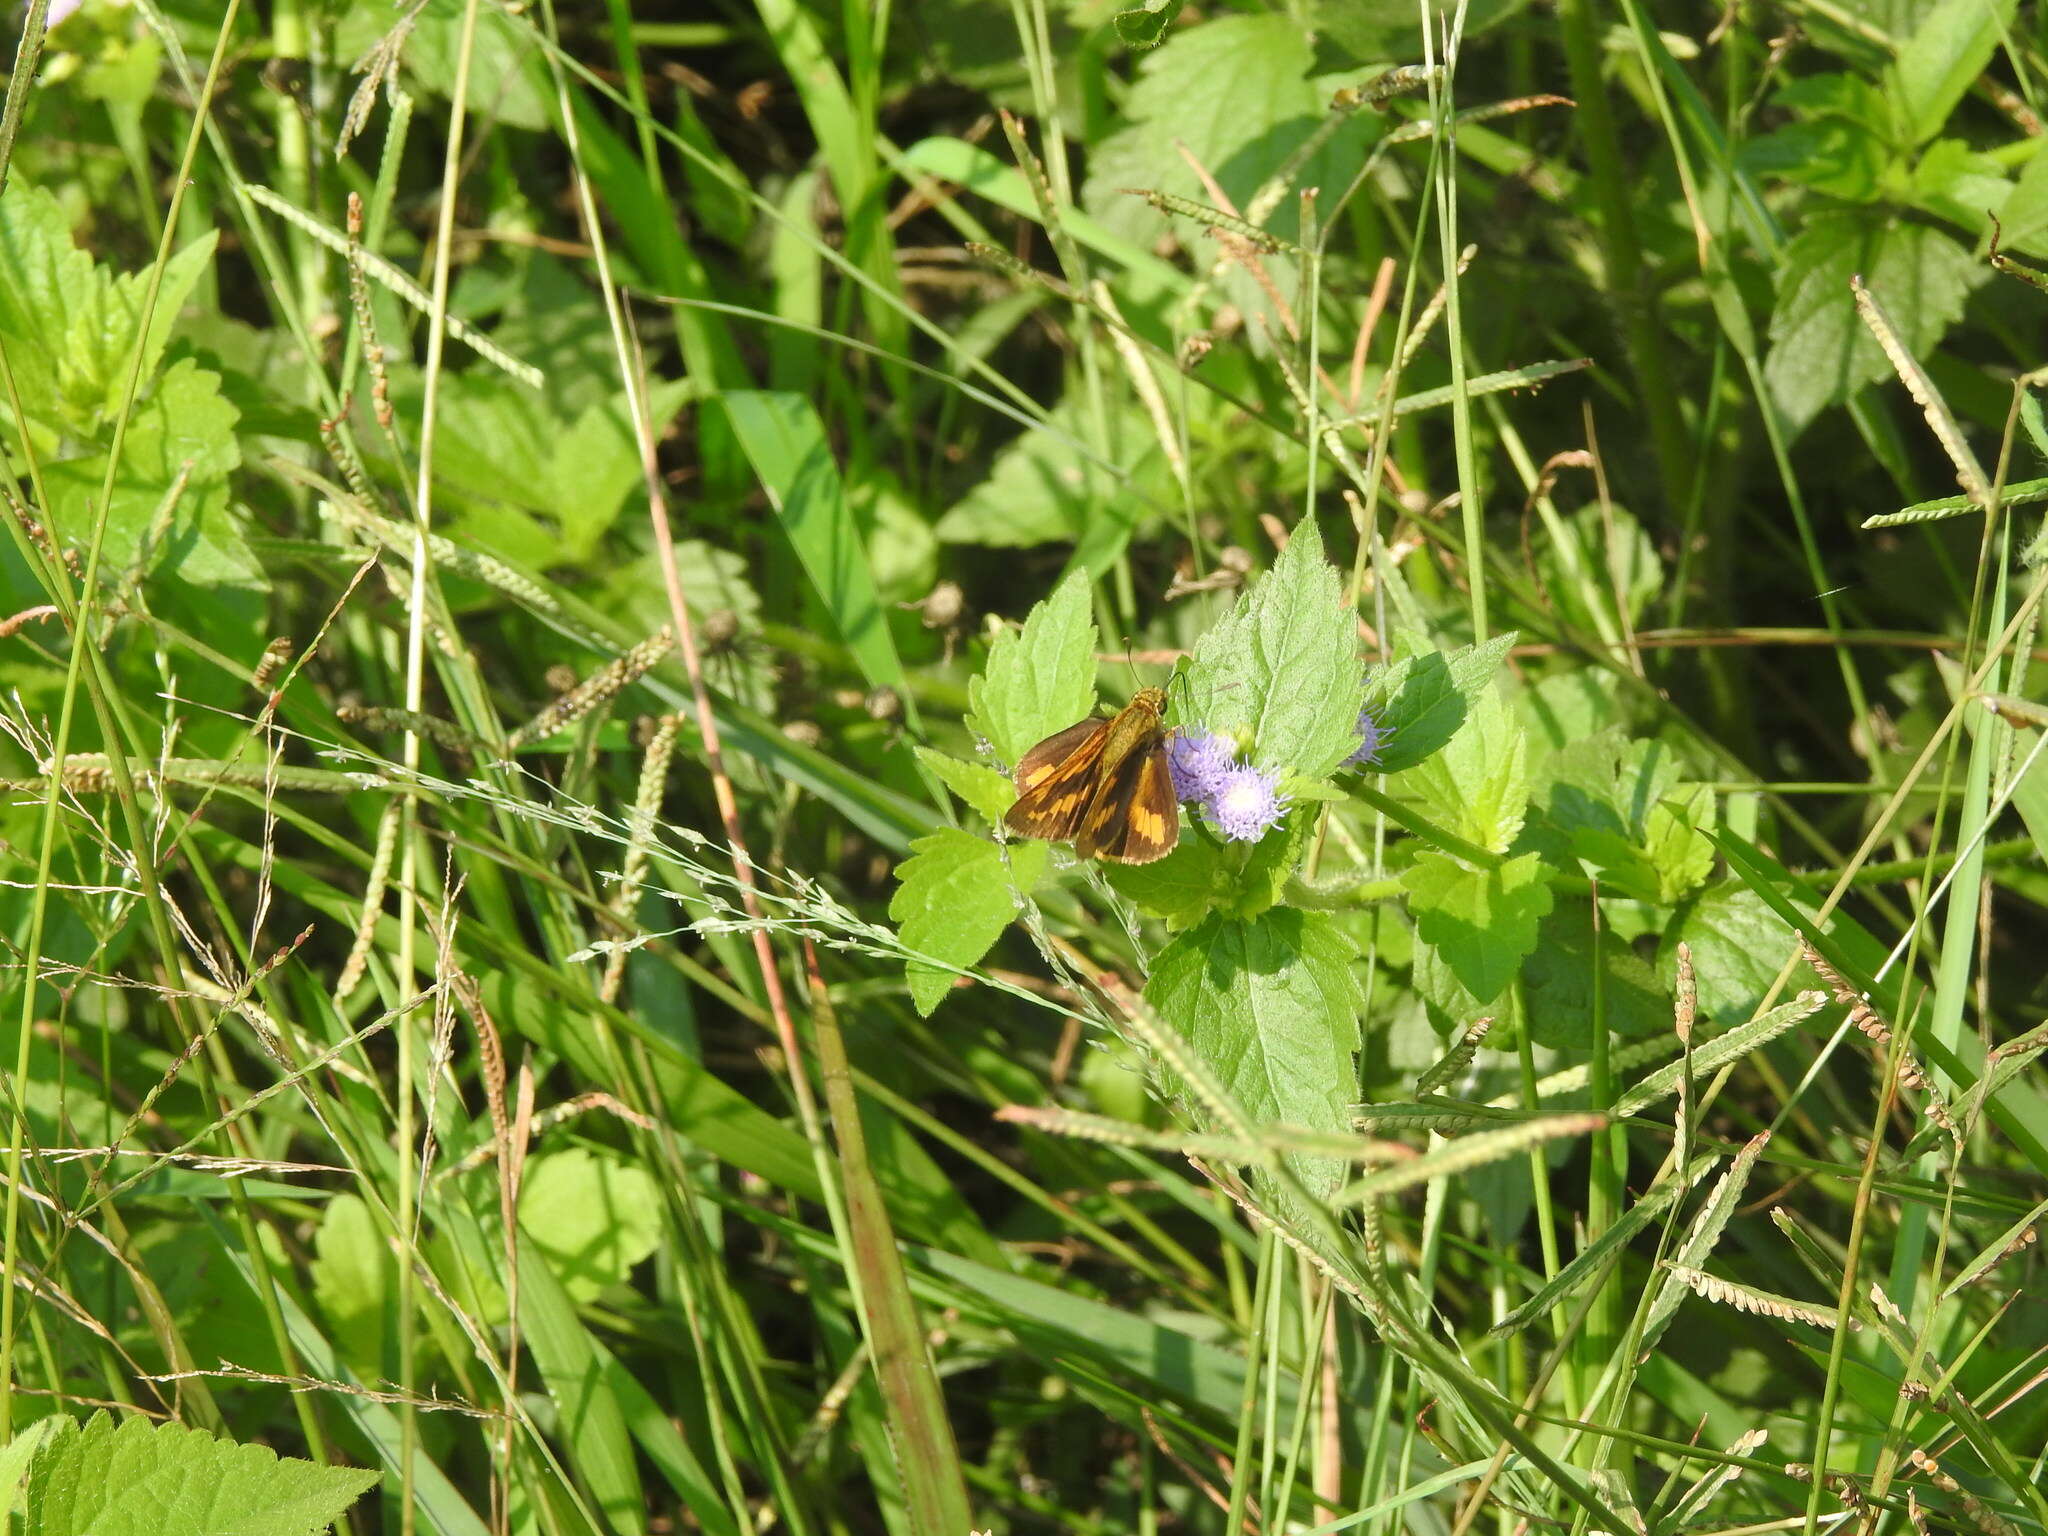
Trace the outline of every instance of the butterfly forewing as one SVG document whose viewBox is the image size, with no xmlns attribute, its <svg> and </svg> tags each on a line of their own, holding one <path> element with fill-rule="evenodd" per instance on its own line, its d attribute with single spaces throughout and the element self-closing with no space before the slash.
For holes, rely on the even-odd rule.
<svg viewBox="0 0 2048 1536">
<path fill-rule="evenodd" d="M 1015 774 L 1019 796 L 1004 817 L 1006 826 L 1022 836 L 1058 841 L 1070 840 L 1079 832 L 1096 788 L 1097 769 L 1112 721 L 1104 719 L 1082 721 L 1044 740 L 1024 755 Z"/>
</svg>

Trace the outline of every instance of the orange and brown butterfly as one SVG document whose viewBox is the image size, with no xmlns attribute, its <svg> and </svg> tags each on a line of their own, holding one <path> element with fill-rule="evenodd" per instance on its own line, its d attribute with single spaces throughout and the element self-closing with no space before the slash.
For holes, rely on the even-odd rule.
<svg viewBox="0 0 2048 1536">
<path fill-rule="evenodd" d="M 1078 856 L 1132 864 L 1150 863 L 1172 852 L 1179 838 L 1179 814 L 1165 747 L 1166 735 L 1162 722 L 1167 693 L 1160 687 L 1140 688 L 1127 705 L 1111 717 L 1085 719 L 1046 738 L 1024 754 L 1014 776 L 1019 796 L 1003 818 L 1008 829 L 1024 837 L 1073 842 Z"/>
</svg>

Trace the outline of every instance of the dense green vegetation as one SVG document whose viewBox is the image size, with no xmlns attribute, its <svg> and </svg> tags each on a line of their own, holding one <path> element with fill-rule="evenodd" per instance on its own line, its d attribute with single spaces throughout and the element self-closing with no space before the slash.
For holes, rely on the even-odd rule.
<svg viewBox="0 0 2048 1536">
<path fill-rule="evenodd" d="M 2048 438 L 2034 379 L 2048 306 L 2048 32 L 2018 0 L 1566 0 L 1410 8 L 1374 0 L 854 0 L 634 6 L 629 0 L 31 0 L 0 126 L 0 427 L 11 511 L 0 553 L 5 1298 L 0 1300 L 0 1503 L 47 1536 L 299 1531 L 853 1533 L 2048 1531 L 2048 1305 L 2040 1297 L 2048 1190 L 2048 785 L 2039 655 Z M 1028 748 L 1161 686 L 1182 830 L 1169 857 L 1119 864 L 1002 831 Z"/>
</svg>

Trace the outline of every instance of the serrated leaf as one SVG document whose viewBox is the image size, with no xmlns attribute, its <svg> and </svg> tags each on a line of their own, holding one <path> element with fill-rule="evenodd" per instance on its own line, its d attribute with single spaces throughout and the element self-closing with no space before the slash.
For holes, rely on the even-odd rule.
<svg viewBox="0 0 2048 1536">
<path fill-rule="evenodd" d="M 1525 854 L 1491 869 L 1472 869 L 1436 849 L 1419 852 L 1415 862 L 1402 876 L 1420 938 L 1431 947 L 1480 1006 L 1490 1002 L 1504 991 L 1536 944 L 1539 922 L 1552 906 L 1549 873 L 1537 855 Z"/>
<path fill-rule="evenodd" d="M 78 1433 L 55 1436 L 34 1460 L 23 1506 L 25 1536 L 313 1536 L 328 1529 L 349 1505 L 378 1480 L 377 1472 L 281 1458 L 267 1448 L 218 1440 L 204 1431 L 132 1416 L 117 1427 L 105 1413 L 97 1413 Z"/>
<path fill-rule="evenodd" d="M 1715 856 L 1714 844 L 1705 833 L 1719 822 L 1717 804 L 1709 787 L 1694 784 L 1680 793 L 1668 796 L 1651 809 L 1643 835 L 1643 848 L 1658 877 L 1657 900 L 1668 905 L 1704 883 L 1711 874 Z"/>
<path fill-rule="evenodd" d="M 1205 729 L 1238 739 L 1249 761 L 1261 769 L 1315 779 L 1329 775 L 1358 744 L 1357 724 L 1363 693 L 1352 612 L 1344 600 L 1341 577 L 1327 559 L 1314 524 L 1300 524 L 1272 568 L 1197 642 L 1187 678 L 1183 718 Z"/>
<path fill-rule="evenodd" d="M 60 1411 L 38 1420 L 19 1431 L 0 1451 L 0 1519 L 8 1529 L 12 1528 L 11 1517 L 22 1490 L 22 1484 L 35 1454 L 51 1436 L 77 1432 L 77 1422 Z"/>
<path fill-rule="evenodd" d="M 1813 1014 L 1827 1001 L 1820 991 L 1807 991 L 1701 1046 L 1692 1053 L 1690 1068 L 1694 1079 L 1703 1079 L 1719 1068 L 1759 1048 Z M 1631 1116 L 1675 1093 L 1687 1063 L 1678 1060 L 1656 1070 L 1619 1096 L 1611 1111 L 1617 1119 Z"/>
<path fill-rule="evenodd" d="M 1016 798 L 1015 786 L 1007 776 L 984 764 L 967 762 L 919 744 L 914 749 L 917 756 L 934 774 L 966 804 L 993 824 L 999 820 Z"/>
<path fill-rule="evenodd" d="M 2015 11 L 2015 0 L 1943 0 L 1920 21 L 1899 52 L 1896 69 L 1900 107 L 1915 143 L 1922 143 L 1938 134 L 1959 102 L 1991 60 Z"/>
<path fill-rule="evenodd" d="M 1170 932 L 1191 927 L 1230 896 L 1234 878 L 1224 851 L 1208 837 L 1185 836 L 1166 858 L 1144 865 L 1106 864 L 1102 869 L 1111 886 L 1148 913 L 1163 920 Z"/>
<path fill-rule="evenodd" d="M 21 344 L 9 352 L 23 406 L 28 416 L 88 437 L 115 412 L 127 387 L 147 284 L 147 273 L 116 275 L 74 244 L 66 215 L 50 192 L 18 182 L 0 207 L 0 330 Z M 142 355 L 142 379 L 152 378 L 182 306 L 213 255 L 217 234 L 210 230 L 175 253 L 165 265 L 149 336 Z"/>
<path fill-rule="evenodd" d="M 1283 821 L 1277 834 L 1270 832 L 1248 850 L 1238 871 L 1230 909 L 1239 918 L 1252 918 L 1279 902 L 1289 879 L 1307 851 L 1321 819 L 1313 804 L 1293 809 Z"/>
<path fill-rule="evenodd" d="M 907 974 L 913 1001 L 921 1014 L 929 1015 L 953 986 L 956 971 L 971 967 L 983 957 L 1017 913 L 1017 891 L 1029 891 L 1044 871 L 1048 846 L 1035 842 L 1013 842 L 1005 846 L 957 829 L 945 829 L 912 842 L 912 856 L 896 868 L 899 884 L 889 909 L 905 948 L 942 964 L 908 961 Z"/>
<path fill-rule="evenodd" d="M 1355 948 L 1327 915 L 1282 906 L 1247 921 L 1216 915 L 1172 940 L 1156 957 L 1144 998 L 1222 1085 L 1254 1125 L 1284 1124 L 1315 1132 L 1346 1134 L 1356 1093 L 1354 1055 L 1360 1045 Z M 1343 1176 L 1341 1165 L 1326 1159 L 1292 1156 L 1288 1158 L 1312 1196 L 1327 1197 Z"/>
<path fill-rule="evenodd" d="M 1463 725 L 1481 692 L 1492 687 L 1503 659 L 1518 636 L 1510 631 L 1483 644 L 1448 653 L 1430 651 L 1405 658 L 1376 674 L 1369 682 L 1365 702 L 1376 723 L 1392 734 L 1380 751 L 1376 771 L 1391 773 L 1414 767 L 1444 747 Z"/>
<path fill-rule="evenodd" d="M 643 472 L 624 392 L 587 402 L 573 419 L 564 419 L 548 396 L 520 386 L 492 371 L 453 373 L 443 380 L 436 404 L 446 436 L 433 461 L 437 485 L 473 504 L 468 510 L 478 543 L 512 559 L 543 569 L 584 560 L 616 519 L 627 494 L 639 483 Z M 686 382 L 656 380 L 650 384 L 648 409 L 654 421 L 669 420 L 689 391 Z M 397 391 L 401 414 L 419 409 L 422 398 L 417 380 L 404 380 Z"/>
<path fill-rule="evenodd" d="M 1765 366 L 1766 381 L 1793 431 L 1800 431 L 1827 405 L 1840 402 L 1861 386 L 1892 375 L 1890 363 L 1857 314 L 1849 280 L 1860 275 L 1898 322 L 1901 343 L 1916 360 L 1928 356 L 1961 313 L 1968 294 L 1983 278 L 1983 270 L 1956 241 L 1933 227 L 1844 216 L 1814 219 L 1782 252 L 1777 299 L 1770 325 L 1771 348 Z"/>
<path fill-rule="evenodd" d="M 1707 888 L 1685 908 L 1676 924 L 1669 926 L 1659 951 L 1658 974 L 1668 979 L 1674 973 L 1677 943 L 1687 943 L 1692 951 L 1702 1016 L 1724 1022 L 1752 1015 L 1795 948 L 1795 933 L 1759 896 L 1733 879 Z"/>
<path fill-rule="evenodd" d="M 1128 47 L 1144 49 L 1157 46 L 1184 8 L 1185 0 L 1142 0 L 1141 5 L 1114 13 L 1113 21 L 1118 38 Z"/>
<path fill-rule="evenodd" d="M 133 567 L 147 551 L 152 561 L 149 574 L 172 575 L 195 585 L 265 586 L 265 574 L 246 542 L 230 508 L 226 477 L 241 461 L 236 435 L 239 413 L 219 392 L 219 377 L 185 357 L 159 377 L 132 413 L 108 511 L 103 560 L 117 572 Z M 88 529 L 105 478 L 105 453 L 97 452 L 48 464 L 44 473 L 55 522 L 61 527 Z M 182 474 L 185 480 L 160 537 L 157 524 Z"/>
<path fill-rule="evenodd" d="M 1090 613 L 1088 578 L 1076 571 L 1030 612 L 1020 632 L 1000 634 L 991 646 L 982 674 L 970 681 L 968 727 L 989 741 L 1000 761 L 1013 766 L 1029 748 L 1048 735 L 1087 716 L 1094 708 L 1097 632 Z"/>
<path fill-rule="evenodd" d="M 2002 245 L 2028 252 L 2036 256 L 2048 255 L 2048 160 L 2037 154 L 2029 159 L 2000 210 Z M 2030 425 L 2028 434 L 2034 441 L 2037 452 L 2046 452 L 2039 437 Z M 2039 409 L 2037 404 L 2034 412 L 2038 420 Z"/>
<path fill-rule="evenodd" d="M 1433 817 L 1460 836 L 1492 852 L 1505 852 L 1520 833 L 1530 793 L 1526 736 L 1519 721 L 1493 689 L 1478 693 L 1463 726 L 1442 751 L 1412 770 L 1402 786 L 1415 792 Z"/>
</svg>

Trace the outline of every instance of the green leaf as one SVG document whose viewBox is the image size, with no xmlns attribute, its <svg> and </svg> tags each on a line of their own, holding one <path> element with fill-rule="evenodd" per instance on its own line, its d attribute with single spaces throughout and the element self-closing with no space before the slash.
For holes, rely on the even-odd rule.
<svg viewBox="0 0 2048 1536">
<path fill-rule="evenodd" d="M 984 764 L 971 763 L 920 745 L 914 748 L 917 756 L 934 774 L 966 804 L 992 824 L 998 821 L 1016 798 L 1015 786 L 1007 776 Z"/>
<path fill-rule="evenodd" d="M 1274 566 L 1195 644 L 1182 718 L 1211 731 L 1236 738 L 1248 759 L 1259 768 L 1316 779 L 1328 775 L 1357 746 L 1362 687 L 1353 616 L 1344 601 L 1341 577 L 1325 556 L 1314 523 L 1299 524 Z"/>
<path fill-rule="evenodd" d="M 1169 226 L 1167 218 L 1124 192 L 1140 186 L 1210 204 L 1214 200 L 1188 163 L 1190 158 L 1209 169 L 1236 206 L 1243 208 L 1262 183 L 1318 126 L 1327 114 L 1327 94 L 1312 78 L 1316 63 L 1311 32 L 1291 15 L 1222 15 L 1170 31 L 1163 45 L 1140 58 L 1136 80 L 1122 101 L 1126 126 L 1093 145 L 1082 204 L 1116 232 L 1149 249 Z M 1296 180 L 1301 188 L 1321 188 L 1325 200 L 1335 199 L 1378 129 L 1370 113 L 1358 113 L 1311 158 Z M 1298 229 L 1297 199 L 1285 198 L 1268 226 L 1284 239 Z M 1173 225 L 1193 249 L 1198 226 L 1180 219 Z M 1264 306 L 1256 288 L 1239 276 L 1248 300 Z"/>
<path fill-rule="evenodd" d="M 1705 882 L 1712 872 L 1715 854 L 1709 832 L 1718 822 L 1718 807 L 1712 791 L 1705 785 L 1692 785 L 1682 793 L 1661 799 L 1651 810 L 1643 836 L 1643 847 L 1658 876 L 1657 900 L 1668 905 Z"/>
<path fill-rule="evenodd" d="M 1653 539 L 1626 506 L 1593 504 L 1582 508 L 1563 521 L 1564 539 L 1542 543 L 1537 558 L 1546 589 L 1561 619 L 1591 633 L 1600 633 L 1600 625 L 1614 612 L 1617 598 L 1631 620 L 1641 622 L 1650 604 L 1666 589 L 1664 566 Z"/>
<path fill-rule="evenodd" d="M 1460 983 L 1482 1006 L 1501 994 L 1536 945 L 1539 920 L 1550 910 L 1553 897 L 1548 885 L 1549 872 L 1536 854 L 1524 854 L 1493 869 L 1471 869 L 1438 850 L 1426 849 L 1402 876 L 1420 939 L 1435 949 Z"/>
<path fill-rule="evenodd" d="M 230 509 L 226 477 L 241 461 L 235 433 L 239 413 L 219 392 L 219 377 L 186 357 L 161 376 L 133 412 L 108 508 L 104 560 L 117 572 L 131 569 L 148 554 L 151 575 L 175 577 L 195 585 L 265 586 L 265 577 Z M 58 526 L 87 529 L 104 482 L 106 460 L 104 451 L 48 464 L 44 475 Z M 169 498 L 184 473 L 183 491 L 172 505 Z"/>
<path fill-rule="evenodd" d="M 1915 143 L 1923 143 L 1939 133 L 1973 82 L 1984 72 L 2012 18 L 2016 0 L 1944 0 L 1923 18 L 1900 51 L 1896 69 L 1899 105 Z"/>
<path fill-rule="evenodd" d="M 1725 1023 L 1749 1017 L 1760 1003 L 1796 944 L 1793 931 L 1759 896 L 1732 879 L 1707 888 L 1684 911 L 1676 924 L 1669 927 L 1659 951 L 1658 970 L 1667 981 L 1675 974 L 1677 944 L 1682 941 L 1691 947 L 1701 1015 Z"/>
<path fill-rule="evenodd" d="M 75 326 L 83 339 L 84 326 L 77 317 L 101 315 L 107 307 L 112 276 L 71 240 L 68 224 L 53 194 L 18 181 L 0 201 L 0 331 L 17 344 L 10 348 L 10 360 L 26 412 L 43 420 L 88 430 L 100 420 L 109 365 L 97 344 L 76 358 L 69 349 Z"/>
<path fill-rule="evenodd" d="M 530 1160 L 520 1192 L 519 1221 L 527 1240 L 546 1254 L 565 1287 L 580 1300 L 592 1301 L 608 1287 L 625 1282 L 634 1267 L 655 1251 L 662 1238 L 661 1195 L 652 1177 L 638 1165 L 578 1148 L 542 1155 Z"/>
<path fill-rule="evenodd" d="M 1356 1097 L 1354 1055 L 1360 1044 L 1355 948 L 1327 915 L 1278 906 L 1248 921 L 1216 915 L 1173 939 L 1156 958 L 1144 997 L 1226 1090 L 1255 1125 L 1282 1124 L 1336 1134 L 1348 1131 L 1350 1107 Z M 1289 1154 L 1289 1160 L 1312 1195 L 1328 1197 L 1342 1181 L 1343 1165 L 1333 1160 Z"/>
<path fill-rule="evenodd" d="M 908 961 L 907 972 L 912 998 L 920 1013 L 928 1016 L 954 985 L 955 973 L 979 962 L 1017 913 L 1017 892 L 1031 890 L 1044 871 L 1048 846 L 1037 842 L 996 843 L 957 829 L 944 829 L 911 843 L 912 855 L 895 870 L 900 884 L 888 909 L 906 948 L 942 964 Z"/>
<path fill-rule="evenodd" d="M 1155 47 L 1161 42 L 1184 8 L 1185 0 L 1141 0 L 1141 5 L 1115 13 L 1113 21 L 1119 39 L 1128 47 L 1142 49 Z"/>
<path fill-rule="evenodd" d="M 1444 747 L 1460 729 L 1481 693 L 1492 687 L 1504 657 L 1518 636 L 1510 631 L 1481 644 L 1449 653 L 1426 651 L 1403 658 L 1372 676 L 1364 703 L 1376 722 L 1392 734 L 1380 753 L 1376 771 L 1395 772 L 1414 767 Z"/>
<path fill-rule="evenodd" d="M 367 1380 L 384 1375 L 387 1294 L 393 1279 L 390 1254 L 368 1206 L 358 1195 L 343 1191 L 329 1201 L 314 1239 L 315 1254 L 311 1266 L 314 1296 L 340 1358 Z"/>
<path fill-rule="evenodd" d="M 644 1495 L 619 1393 L 619 1379 L 627 1375 L 590 1335 L 576 1312 L 573 1287 L 564 1283 L 558 1262 L 528 1241 L 518 1250 L 522 1330 L 558 1414 L 561 1440 L 575 1469 L 616 1531 L 636 1535 L 644 1530 Z M 685 1462 L 681 1467 L 694 1510 L 708 1489 L 693 1462 Z"/>
<path fill-rule="evenodd" d="M 491 116 L 498 123 L 531 130 L 546 128 L 552 120 L 548 107 L 555 97 L 536 30 L 518 25 L 508 14 L 485 9 L 476 18 L 466 94 L 470 111 Z M 450 0 L 433 0 L 420 11 L 403 53 L 408 85 L 443 99 L 453 94 L 462 42 L 463 6 Z M 375 10 L 344 6 L 335 15 L 349 20 L 332 46 L 352 59 L 359 57 L 389 29 L 390 21 Z"/>
<path fill-rule="evenodd" d="M 969 728 L 988 740 L 1000 761 L 1013 766 L 1038 740 L 1087 716 L 1094 708 L 1097 632 L 1090 614 L 1089 583 L 1077 572 L 1032 610 L 1019 633 L 1003 632 L 992 644 L 982 674 L 969 682 Z"/>
<path fill-rule="evenodd" d="M 97 1413 L 78 1433 L 55 1435 L 33 1461 L 24 1504 L 24 1536 L 310 1536 L 328 1529 L 349 1505 L 378 1480 L 376 1472 L 280 1458 L 266 1448 L 218 1440 L 205 1431 L 131 1416 L 117 1427 L 105 1413 Z"/>
<path fill-rule="evenodd" d="M 2036 153 L 2027 161 L 2000 211 L 2002 246 L 2028 252 L 2036 256 L 2048 256 L 2048 154 Z"/>
<path fill-rule="evenodd" d="M 112 418 L 127 387 L 148 284 L 147 272 L 117 275 L 74 245 L 63 209 L 50 192 L 18 182 L 0 204 L 0 331 L 22 344 L 9 350 L 24 408 L 31 417 L 86 433 Z M 214 255 L 217 233 L 210 230 L 175 253 L 166 263 L 141 364 L 144 383 L 154 375 L 179 312 Z"/>
<path fill-rule="evenodd" d="M 20 1430 L 0 1451 L 0 1520 L 11 1531 L 11 1518 L 32 1459 L 45 1442 L 53 1436 L 77 1432 L 77 1422 L 60 1411 L 40 1419 Z"/>
<path fill-rule="evenodd" d="M 1914 167 L 1906 196 L 1913 204 L 1966 229 L 1987 229 L 1986 215 L 2000 216 L 2013 191 L 2013 183 L 2007 179 L 1997 157 L 1975 151 L 1966 141 L 1944 137 L 1927 146 Z"/>
<path fill-rule="evenodd" d="M 850 513 L 841 476 L 815 407 L 800 394 L 728 390 L 721 398 L 735 432 L 831 620 L 871 686 L 902 688 L 904 674 L 887 620 L 876 593 L 862 534 Z"/>
<path fill-rule="evenodd" d="M 1903 346 L 1914 358 L 1927 358 L 1962 311 L 1969 291 L 1983 280 L 1984 270 L 1956 241 L 1932 227 L 1844 215 L 1813 218 L 1782 253 L 1776 306 L 1770 324 L 1771 349 L 1765 365 L 1766 381 L 1793 431 L 1801 430 L 1827 405 L 1844 401 L 1856 388 L 1893 374 L 1883 352 L 1855 311 L 1849 280 L 1859 274 L 1895 320 Z"/>
<path fill-rule="evenodd" d="M 1059 402 L 1041 425 L 1030 428 L 997 450 L 986 478 L 954 503 L 938 520 L 935 531 L 943 542 L 1009 549 L 1083 540 L 1090 532 L 1091 520 L 1109 510 L 1128 520 L 1136 504 L 1166 505 L 1173 484 L 1153 430 L 1140 408 L 1127 403 L 1111 408 L 1103 427 L 1108 462 L 1090 450 L 1091 428 L 1077 391 Z"/>
<path fill-rule="evenodd" d="M 1410 772 L 1402 787 L 1414 790 L 1433 817 L 1454 832 L 1492 852 L 1505 852 L 1519 835 L 1530 793 L 1526 738 L 1522 726 L 1495 690 L 1485 689 L 1474 700 L 1469 717 L 1444 750 Z"/>
<path fill-rule="evenodd" d="M 1111 886 L 1149 914 L 1161 918 L 1171 932 L 1190 927 L 1230 896 L 1234 878 L 1225 851 L 1206 836 L 1184 836 L 1172 853 L 1157 862 L 1141 865 L 1105 864 L 1102 869 Z"/>
<path fill-rule="evenodd" d="M 1706 879 L 1712 868 L 1713 846 L 1700 829 L 1714 825 L 1715 809 L 1711 794 L 1700 786 L 1680 787 L 1681 762 L 1670 744 L 1661 740 L 1626 741 L 1617 727 L 1592 733 L 1553 752 L 1539 768 L 1538 810 L 1525 841 L 1563 870 L 1589 866 L 1609 892 L 1667 904 Z"/>
<path fill-rule="evenodd" d="M 1753 174 L 1793 181 L 1849 202 L 1876 202 L 1883 189 L 1883 178 L 1894 156 L 1885 140 L 1856 121 L 1830 116 L 1799 121 L 1745 142 L 1738 157 L 1741 168 Z"/>
<path fill-rule="evenodd" d="M 1530 1037 L 1536 1044 L 1583 1053 L 1592 1043 L 1594 942 L 1592 905 L 1586 898 L 1562 900 L 1540 923 L 1537 946 L 1523 965 L 1524 1002 Z M 1644 1036 L 1670 1028 L 1671 998 L 1651 965 L 1603 923 L 1598 948 L 1605 1014 L 1611 1034 L 1625 1038 Z"/>
</svg>

